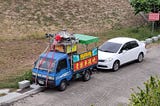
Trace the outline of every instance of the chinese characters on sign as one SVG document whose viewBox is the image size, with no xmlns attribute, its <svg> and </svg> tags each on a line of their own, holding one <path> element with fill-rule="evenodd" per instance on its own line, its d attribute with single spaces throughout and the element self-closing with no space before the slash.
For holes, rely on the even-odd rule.
<svg viewBox="0 0 160 106">
<path fill-rule="evenodd" d="M 74 71 L 77 71 L 85 68 L 92 65 L 97 64 L 98 60 L 98 56 L 94 56 L 89 58 L 88 58 L 84 60 L 79 61 L 73 64 L 73 67 Z"/>
<path fill-rule="evenodd" d="M 98 63 L 98 48 L 95 48 L 87 52 L 80 54 L 74 54 L 72 60 L 73 58 L 73 70 L 76 71 L 83 69 L 90 66 L 94 65 Z"/>
<path fill-rule="evenodd" d="M 82 54 L 80 54 L 80 60 L 82 60 L 88 58 L 92 56 L 92 52 L 90 51 L 88 52 L 86 52 Z"/>
<path fill-rule="evenodd" d="M 77 50 L 77 45 L 75 43 L 73 46 L 69 45 L 67 47 L 67 52 L 66 50 L 67 53 L 76 52 Z"/>
<path fill-rule="evenodd" d="M 77 50 L 77 45 L 75 43 L 74 45 L 70 46 L 72 45 L 63 46 L 65 45 L 57 45 L 55 46 L 55 50 L 57 50 L 61 52 L 71 53 L 72 52 L 76 52 Z"/>
<path fill-rule="evenodd" d="M 98 54 L 98 48 L 95 48 L 87 52 L 79 54 L 74 54 L 72 58 L 73 62 L 74 63 L 79 61 L 82 60 L 89 58 L 93 56 L 99 55 Z"/>
<path fill-rule="evenodd" d="M 159 14 L 159 13 L 149 13 L 149 21 L 159 21 L 159 17 L 160 19 Z"/>
</svg>

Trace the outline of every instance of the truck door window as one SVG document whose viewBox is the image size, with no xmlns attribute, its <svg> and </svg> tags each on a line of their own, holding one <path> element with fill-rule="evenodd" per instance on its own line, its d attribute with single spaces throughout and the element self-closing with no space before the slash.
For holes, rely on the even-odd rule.
<svg viewBox="0 0 160 106">
<path fill-rule="evenodd" d="M 63 69 L 67 68 L 67 63 L 66 59 L 62 59 L 64 60 L 60 60 L 57 67 L 57 72 L 58 72 Z"/>
</svg>

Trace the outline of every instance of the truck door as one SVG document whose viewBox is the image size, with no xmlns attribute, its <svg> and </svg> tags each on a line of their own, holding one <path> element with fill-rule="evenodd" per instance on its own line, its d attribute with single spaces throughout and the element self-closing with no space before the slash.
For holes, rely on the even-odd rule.
<svg viewBox="0 0 160 106">
<path fill-rule="evenodd" d="M 65 59 L 59 60 L 58 65 L 57 63 L 56 74 L 56 86 L 58 86 L 61 82 L 61 81 L 65 79 L 66 80 L 68 81 L 69 80 L 72 78 L 72 73 L 67 60 L 65 57 Z"/>
</svg>

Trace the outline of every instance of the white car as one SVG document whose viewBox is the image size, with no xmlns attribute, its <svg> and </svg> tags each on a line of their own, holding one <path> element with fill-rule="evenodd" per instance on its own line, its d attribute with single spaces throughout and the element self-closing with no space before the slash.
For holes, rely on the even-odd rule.
<svg viewBox="0 0 160 106">
<path fill-rule="evenodd" d="M 145 43 L 138 41 L 137 39 L 125 37 L 116 37 L 118 38 L 114 38 L 107 41 L 100 46 L 99 45 L 98 56 L 98 63 L 97 68 L 102 69 L 112 69 L 113 71 L 117 71 L 121 65 L 122 65 L 129 62 L 136 60 L 139 62 L 142 62 L 144 57 L 146 53 Z"/>
</svg>

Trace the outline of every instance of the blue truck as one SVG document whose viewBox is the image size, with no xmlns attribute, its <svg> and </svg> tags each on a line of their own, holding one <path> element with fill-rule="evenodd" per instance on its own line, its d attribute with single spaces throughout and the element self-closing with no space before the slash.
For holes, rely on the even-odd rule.
<svg viewBox="0 0 160 106">
<path fill-rule="evenodd" d="M 59 91 L 64 91 L 67 87 L 69 83 L 72 79 L 82 78 L 83 81 L 87 81 L 91 79 L 92 70 L 95 69 L 98 62 L 98 51 L 97 47 L 92 48 L 88 49 L 89 44 L 98 42 L 99 38 L 97 37 L 87 35 L 79 34 L 70 34 L 65 31 L 63 31 L 53 35 L 49 34 L 47 35 L 50 39 L 50 43 L 49 50 L 42 53 L 36 61 L 32 70 L 32 75 L 33 81 L 41 86 L 48 87 L 57 87 Z M 79 51 L 77 45 L 79 45 L 80 44 L 85 45 L 86 49 L 85 52 L 79 53 L 77 52 Z"/>
</svg>

